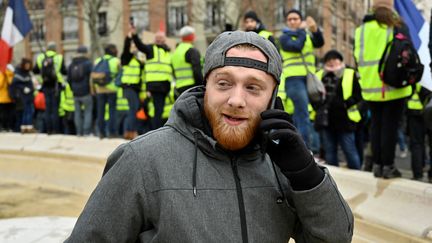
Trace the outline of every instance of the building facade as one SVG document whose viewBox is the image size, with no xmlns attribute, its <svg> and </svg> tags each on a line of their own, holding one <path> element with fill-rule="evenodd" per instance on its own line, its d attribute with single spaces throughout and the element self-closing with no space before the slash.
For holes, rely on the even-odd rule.
<svg viewBox="0 0 432 243">
<path fill-rule="evenodd" d="M 349 64 L 353 64 L 352 53 L 355 27 L 359 25 L 367 9 L 367 0 L 361 1 L 335 0 L 256 0 L 252 1 L 240 0 L 125 0 L 118 1 L 104 0 L 26 0 L 27 5 L 34 27 L 29 36 L 15 48 L 15 63 L 21 56 L 35 57 L 37 53 L 42 52 L 48 41 L 55 41 L 58 45 L 58 51 L 65 55 L 66 65 L 70 62 L 78 46 L 82 44 L 89 46 L 95 39 L 93 34 L 97 31 L 100 44 L 115 43 L 121 52 L 124 38 L 128 30 L 128 24 L 132 17 L 138 30 L 153 32 L 160 30 L 166 31 L 167 35 L 178 42 L 177 34 L 180 28 L 187 24 L 195 26 L 197 39 L 196 46 L 203 53 L 208 44 L 220 33 L 228 28 L 237 29 L 242 29 L 243 14 L 250 9 L 255 10 L 267 28 L 278 36 L 285 25 L 284 11 L 293 8 L 300 9 L 304 16 L 309 15 L 314 17 L 324 34 L 326 44 L 317 53 L 318 57 L 322 57 L 325 52 L 331 49 L 336 49 L 342 52 Z M 89 7 L 95 7 L 96 3 L 100 3 L 97 14 L 89 15 Z M 152 41 L 147 38 L 143 38 L 147 41 Z"/>
</svg>

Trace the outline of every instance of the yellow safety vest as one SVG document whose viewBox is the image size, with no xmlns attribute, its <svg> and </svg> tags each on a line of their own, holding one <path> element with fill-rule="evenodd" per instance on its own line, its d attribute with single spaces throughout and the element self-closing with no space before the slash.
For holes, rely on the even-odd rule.
<svg viewBox="0 0 432 243">
<path fill-rule="evenodd" d="M 423 110 L 423 105 L 418 94 L 419 93 L 421 89 L 421 86 L 418 82 L 416 85 L 416 89 L 414 93 L 410 99 L 408 100 L 407 105 L 408 109 L 413 110 Z"/>
<path fill-rule="evenodd" d="M 411 85 L 403 88 L 397 88 L 384 84 L 379 75 L 378 70 L 379 62 L 385 49 L 386 44 L 393 39 L 393 28 L 388 27 L 384 24 L 380 24 L 375 20 L 363 24 L 355 30 L 355 37 L 354 56 L 358 65 L 358 70 L 361 78 L 359 82 L 362 90 L 362 95 L 365 100 L 370 101 L 387 101 L 407 97 L 412 93 Z"/>
<path fill-rule="evenodd" d="M 122 71 L 121 82 L 123 84 L 139 84 L 139 83 L 141 79 L 141 75 L 140 77 L 141 71 L 140 62 L 134 57 L 132 57 L 132 58 L 128 64 L 128 65 L 122 67 Z"/>
<path fill-rule="evenodd" d="M 118 58 L 107 54 L 106 54 L 102 57 L 100 57 L 95 60 L 94 65 L 96 65 L 100 62 L 102 58 L 105 59 L 109 59 L 109 65 L 111 78 L 111 82 L 103 87 L 108 89 L 111 90 L 115 91 L 117 90 L 117 86 L 115 85 L 114 80 L 117 75 L 119 71 L 119 64 L 120 62 Z M 96 84 L 96 86 L 100 86 Z"/>
<path fill-rule="evenodd" d="M 39 69 L 42 69 L 42 64 L 45 57 L 53 57 L 55 69 L 57 75 L 57 79 L 59 83 L 64 83 L 64 81 L 63 77 L 61 73 L 61 65 L 63 61 L 63 56 L 60 54 L 58 54 L 54 51 L 49 50 L 44 53 L 39 54 L 36 61 L 37 64 Z M 41 78 L 42 82 L 44 81 Z"/>
<path fill-rule="evenodd" d="M 352 95 L 353 89 L 353 85 L 355 70 L 350 68 L 345 68 L 341 84 L 342 88 L 343 98 L 345 101 L 349 99 Z M 347 115 L 350 120 L 356 123 L 360 121 L 361 119 L 361 115 L 357 107 L 357 105 L 353 105 L 353 106 L 347 108 Z M 321 80 L 323 76 L 323 70 L 321 70 L 316 73 L 317 77 Z"/>
<path fill-rule="evenodd" d="M 74 112 L 75 110 L 74 102 L 74 98 L 72 90 L 69 84 L 67 83 L 64 90 L 61 91 L 60 96 L 59 115 L 60 116 L 64 116 L 65 114 L 65 112 Z"/>
<path fill-rule="evenodd" d="M 310 72 L 315 73 L 316 70 L 315 65 L 315 57 L 313 52 L 314 48 L 309 34 L 307 32 L 306 36 L 306 40 L 303 48 L 301 52 L 288 52 L 281 49 L 280 51 L 283 61 L 283 75 L 285 78 L 295 76 L 307 76 L 307 71 L 302 59 L 303 54 L 305 61 L 307 67 Z M 296 37 L 291 37 L 294 38 Z"/>
<path fill-rule="evenodd" d="M 278 89 L 278 95 L 281 99 L 283 103 L 284 107 L 284 109 L 287 113 L 292 115 L 294 112 L 294 105 L 291 99 L 286 95 L 285 86 L 285 78 L 282 77 Z"/>
<path fill-rule="evenodd" d="M 171 57 L 170 53 L 166 51 L 162 48 L 160 48 L 156 45 L 153 45 L 153 49 L 154 57 L 146 62 L 145 68 L 146 76 L 146 82 L 165 81 L 171 81 L 172 79 L 173 72 L 171 64 Z"/>
<path fill-rule="evenodd" d="M 117 92 L 116 110 L 119 111 L 128 111 L 129 109 L 128 101 L 123 95 L 123 88 L 119 88 Z"/>
<path fill-rule="evenodd" d="M 189 49 L 193 47 L 192 44 L 183 42 L 178 45 L 172 57 L 172 63 L 174 70 L 176 81 L 176 85 L 174 86 L 178 89 L 187 86 L 194 85 L 195 81 L 193 75 L 192 65 L 190 63 L 186 62 L 186 56 L 185 58 L 186 53 Z"/>
<path fill-rule="evenodd" d="M 257 34 L 267 39 L 269 39 L 269 37 L 273 35 L 273 33 L 269 31 L 265 30 L 262 30 Z"/>
</svg>

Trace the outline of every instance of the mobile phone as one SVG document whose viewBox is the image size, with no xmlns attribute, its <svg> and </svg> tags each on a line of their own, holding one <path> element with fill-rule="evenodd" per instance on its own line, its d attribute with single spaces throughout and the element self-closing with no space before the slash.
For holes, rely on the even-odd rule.
<svg viewBox="0 0 432 243">
<path fill-rule="evenodd" d="M 129 19 L 129 22 L 132 27 L 135 27 L 135 23 L 134 18 L 132 15 Z"/>
<path fill-rule="evenodd" d="M 269 105 L 267 109 L 274 109 L 275 107 L 275 103 L 278 93 L 278 86 L 276 86 L 273 91 L 271 99 Z"/>
</svg>

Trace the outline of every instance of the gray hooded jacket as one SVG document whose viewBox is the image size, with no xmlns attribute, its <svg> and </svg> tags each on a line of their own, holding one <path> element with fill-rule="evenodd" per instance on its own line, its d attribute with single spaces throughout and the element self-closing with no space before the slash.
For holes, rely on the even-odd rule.
<svg viewBox="0 0 432 243">
<path fill-rule="evenodd" d="M 284 175 L 271 162 L 268 155 L 261 153 L 258 145 L 247 150 L 249 152 L 229 153 L 221 149 L 210 135 L 209 127 L 202 110 L 203 96 L 203 88 L 196 88 L 183 94 L 176 102 L 166 125 L 118 147 L 109 157 L 105 174 L 94 191 L 78 220 L 70 237 L 66 242 L 256 242 L 287 243 L 290 237 L 295 238 L 297 242 L 351 242 L 353 230 L 353 216 L 348 206 L 338 191 L 335 183 L 326 169 L 323 181 L 313 189 L 306 191 L 293 191 Z"/>
</svg>

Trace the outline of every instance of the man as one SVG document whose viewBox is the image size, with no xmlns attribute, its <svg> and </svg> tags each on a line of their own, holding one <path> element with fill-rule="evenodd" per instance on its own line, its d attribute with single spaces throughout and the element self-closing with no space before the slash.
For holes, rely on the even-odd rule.
<svg viewBox="0 0 432 243">
<path fill-rule="evenodd" d="M 120 65 L 120 61 L 117 57 L 117 47 L 113 44 L 108 44 L 105 48 L 105 55 L 95 60 L 94 65 L 95 67 L 100 62 L 107 59 L 109 70 L 110 76 L 110 83 L 103 85 L 94 84 L 96 93 L 97 113 L 97 120 L 99 131 L 99 138 L 101 139 L 106 137 L 106 131 L 105 120 L 104 120 L 106 104 L 110 105 L 109 106 L 109 116 L 108 125 L 109 137 L 115 137 L 117 133 L 115 125 L 116 125 L 116 102 L 117 98 L 116 96 L 117 88 L 115 85 L 114 80 L 116 76 L 119 71 Z"/>
<path fill-rule="evenodd" d="M 180 29 L 179 33 L 181 37 L 182 41 L 177 47 L 172 57 L 172 65 L 174 69 L 174 73 L 176 81 L 175 89 L 176 98 L 186 90 L 194 86 L 203 84 L 203 78 L 202 73 L 200 53 L 197 49 L 193 47 L 193 43 L 195 39 L 195 31 L 193 27 L 189 26 L 185 26 Z"/>
<path fill-rule="evenodd" d="M 361 166 L 359 152 L 364 152 L 357 150 L 355 139 L 355 132 L 357 123 L 361 120 L 361 115 L 356 105 L 361 101 L 361 90 L 355 70 L 344 65 L 342 54 L 335 50 L 330 50 L 324 56 L 324 69 L 317 72 L 317 77 L 323 82 L 326 89 L 326 94 L 325 101 L 317 106 L 317 113 L 315 125 L 319 125 L 321 121 L 318 119 L 327 120 L 328 124 L 316 128 L 322 131 L 326 162 L 332 165 L 338 166 L 338 144 L 340 144 L 347 161 L 348 167 L 352 169 L 360 169 Z"/>
<path fill-rule="evenodd" d="M 145 45 L 135 33 L 135 28 L 132 26 L 131 32 L 133 33 L 132 38 L 138 49 L 146 54 L 147 59 L 145 67 L 145 75 L 146 89 L 153 101 L 155 112 L 152 118 L 152 128 L 156 129 L 162 126 L 162 116 L 166 97 L 170 91 L 171 83 L 173 79 L 173 69 L 171 63 L 170 49 L 166 44 L 166 37 L 164 32 L 158 31 L 155 36 L 155 43 L 150 45 Z"/>
<path fill-rule="evenodd" d="M 292 9 L 286 13 L 286 20 L 287 28 L 284 28 L 282 36 L 280 37 L 281 53 L 283 60 L 283 78 L 285 78 L 285 89 L 289 98 L 293 101 L 295 109 L 293 116 L 294 123 L 305 141 L 309 146 L 309 130 L 310 124 L 308 108 L 309 101 L 306 86 L 306 76 L 308 72 L 315 73 L 315 57 L 313 53 L 314 48 L 318 48 L 323 46 L 324 40 L 321 32 L 312 17 L 307 17 L 304 22 L 302 16 L 298 10 Z"/>
<path fill-rule="evenodd" d="M 264 25 L 257 15 L 255 11 L 249 10 L 251 11 L 246 12 L 244 16 L 243 22 L 244 22 L 245 31 L 252 31 L 265 38 L 272 42 L 275 46 L 275 40 L 272 32 L 266 30 Z"/>
<path fill-rule="evenodd" d="M 45 95 L 46 107 L 45 114 L 45 123 L 46 129 L 48 134 L 59 133 L 59 116 L 58 114 L 60 98 L 60 93 L 61 89 L 65 86 L 65 83 L 62 75 L 66 75 L 67 73 L 66 68 L 64 64 L 64 60 L 62 55 L 56 52 L 56 43 L 50 41 L 47 46 L 47 51 L 38 55 L 33 71 L 36 74 L 41 74 L 42 78 L 42 91 Z"/>
<path fill-rule="evenodd" d="M 285 119 L 289 116 L 282 110 L 272 109 L 267 110 L 276 94 L 276 85 L 280 82 L 281 66 L 280 56 L 272 43 L 252 32 L 223 32 L 207 49 L 204 73 L 206 80 L 205 87 L 200 86 L 183 93 L 177 100 L 167 123 L 164 127 L 120 147 L 109 157 L 104 176 L 87 204 L 67 242 L 204 242 L 288 242 L 290 236 L 300 242 L 350 242 L 353 230 L 353 215 L 339 193 L 328 171 L 318 166 L 293 126 Z"/>
<path fill-rule="evenodd" d="M 92 119 L 93 103 L 92 90 L 90 84 L 90 76 L 92 69 L 92 63 L 88 57 L 88 50 L 86 46 L 79 46 L 77 50 L 77 56 L 72 59 L 72 62 L 69 66 L 68 71 L 68 81 L 73 92 L 74 102 L 74 120 L 77 136 L 89 136 L 91 132 L 92 128 L 92 124 L 93 118 Z"/>
</svg>

